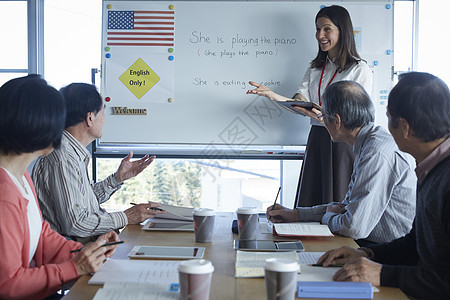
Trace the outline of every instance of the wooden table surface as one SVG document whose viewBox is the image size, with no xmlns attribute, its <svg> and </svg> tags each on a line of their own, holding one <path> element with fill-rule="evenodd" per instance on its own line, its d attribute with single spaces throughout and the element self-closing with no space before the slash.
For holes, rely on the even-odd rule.
<svg viewBox="0 0 450 300">
<path fill-rule="evenodd" d="M 194 243 L 194 232 L 168 232 L 144 231 L 140 225 L 128 225 L 120 234 L 120 240 L 127 240 L 127 243 L 119 245 L 113 257 L 115 259 L 128 259 L 127 255 L 134 245 L 185 246 L 199 246 L 207 248 L 204 258 L 211 260 L 215 268 L 213 275 L 210 299 L 214 300 L 243 299 L 241 300 L 266 299 L 264 278 L 234 279 L 235 253 L 233 246 L 233 240 L 239 238 L 231 232 L 232 213 L 219 213 L 216 217 L 217 228 L 212 243 Z M 357 247 L 356 243 L 350 238 L 336 236 L 334 237 L 312 238 L 300 238 L 306 251 L 325 251 L 345 245 L 353 247 Z M 91 276 L 81 276 L 64 298 L 68 300 L 92 299 L 97 291 L 101 286 L 97 285 L 87 285 Z M 380 287 L 380 292 L 374 294 L 374 299 L 408 299 L 399 289 L 395 288 Z M 272 234 L 259 233 L 258 239 L 273 239 Z M 287 240 L 286 238 L 276 237 L 277 240 Z"/>
</svg>

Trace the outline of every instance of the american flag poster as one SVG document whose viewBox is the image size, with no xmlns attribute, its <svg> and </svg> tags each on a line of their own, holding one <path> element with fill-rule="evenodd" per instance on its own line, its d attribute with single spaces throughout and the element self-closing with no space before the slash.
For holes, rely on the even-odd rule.
<svg viewBox="0 0 450 300">
<path fill-rule="evenodd" d="M 170 47 L 174 46 L 174 23 L 175 19 L 173 10 L 109 10 L 107 16 L 107 46 L 133 46 Z"/>
</svg>

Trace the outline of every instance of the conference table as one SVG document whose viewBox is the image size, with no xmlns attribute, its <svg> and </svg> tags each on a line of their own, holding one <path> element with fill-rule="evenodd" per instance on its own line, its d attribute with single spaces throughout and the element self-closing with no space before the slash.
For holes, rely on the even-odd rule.
<svg viewBox="0 0 450 300">
<path fill-rule="evenodd" d="M 124 228 L 119 235 L 121 240 L 126 240 L 127 242 L 118 246 L 112 258 L 117 259 L 129 259 L 127 255 L 134 245 L 175 246 L 193 246 L 206 248 L 204 258 L 212 261 L 215 269 L 213 273 L 210 300 L 221 300 L 238 299 L 247 300 L 266 299 L 265 285 L 264 278 L 234 278 L 236 252 L 233 248 L 233 240 L 238 239 L 238 235 L 232 233 L 231 228 L 233 213 L 218 213 L 216 217 L 216 228 L 212 243 L 194 243 L 194 232 L 143 231 L 141 225 L 129 225 Z M 306 251 L 315 252 L 322 252 L 342 246 L 358 247 L 356 243 L 350 238 L 339 236 L 332 237 L 300 237 Z M 101 285 L 88 285 L 91 275 L 84 275 L 79 278 L 64 298 L 68 300 L 92 299 Z M 399 288 L 379 287 L 380 292 L 374 293 L 374 299 L 408 299 Z M 292 240 L 292 238 L 284 238 L 260 231 L 257 239 L 264 240 Z"/>
</svg>

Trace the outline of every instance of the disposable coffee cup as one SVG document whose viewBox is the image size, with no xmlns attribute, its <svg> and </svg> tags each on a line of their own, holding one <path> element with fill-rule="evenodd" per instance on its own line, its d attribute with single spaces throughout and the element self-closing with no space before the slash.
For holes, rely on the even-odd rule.
<svg viewBox="0 0 450 300">
<path fill-rule="evenodd" d="M 211 261 L 203 259 L 194 259 L 181 262 L 178 267 L 180 287 L 180 300 L 208 300 L 210 295 L 210 291 L 212 275 L 214 268 Z"/>
<path fill-rule="evenodd" d="M 257 208 L 253 207 L 242 207 L 237 209 L 238 232 L 240 240 L 256 240 L 257 234 L 257 230 L 259 226 L 258 217 L 258 212 Z"/>
<path fill-rule="evenodd" d="M 295 296 L 297 284 L 297 275 L 299 267 L 298 263 L 294 260 L 278 258 L 269 258 L 271 259 L 266 259 L 265 270 L 266 298 L 268 300 L 291 300 L 295 299 Z"/>
<path fill-rule="evenodd" d="M 195 237 L 195 241 L 200 243 L 211 242 L 213 235 L 215 223 L 215 211 L 211 209 L 202 208 L 198 208 L 193 210 L 194 227 Z"/>
</svg>

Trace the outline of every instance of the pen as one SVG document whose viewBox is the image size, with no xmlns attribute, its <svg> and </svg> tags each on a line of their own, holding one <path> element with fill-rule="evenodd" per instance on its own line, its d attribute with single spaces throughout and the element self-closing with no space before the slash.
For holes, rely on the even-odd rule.
<svg viewBox="0 0 450 300">
<path fill-rule="evenodd" d="M 271 210 L 273 210 L 275 207 L 277 201 L 277 197 L 278 198 L 281 188 L 280 186 L 275 199 Z"/>
<path fill-rule="evenodd" d="M 127 241 L 117 241 L 115 242 L 106 243 L 102 245 L 100 246 L 102 247 L 109 246 L 119 244 L 125 243 Z M 75 253 L 80 251 L 84 248 L 79 248 L 81 249 L 71 250 L 70 253 Z"/>
<path fill-rule="evenodd" d="M 329 267 L 343 267 L 343 264 L 331 264 L 329 265 L 327 266 Z M 323 264 L 311 264 L 308 266 L 319 267 L 323 267 Z"/>
<path fill-rule="evenodd" d="M 150 207 L 149 209 L 160 211 L 165 211 L 163 209 L 156 207 Z M 132 203 L 129 204 L 133 205 L 137 205 L 137 203 L 130 202 Z"/>
<path fill-rule="evenodd" d="M 280 186 L 275 199 L 272 207 L 271 211 L 274 210 L 277 200 L 278 197 L 281 190 L 281 186 Z"/>
</svg>

